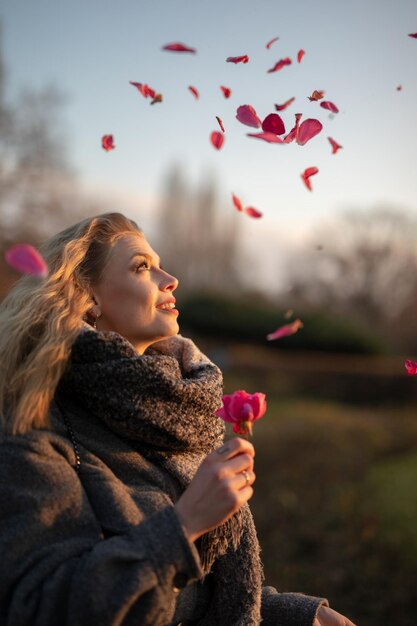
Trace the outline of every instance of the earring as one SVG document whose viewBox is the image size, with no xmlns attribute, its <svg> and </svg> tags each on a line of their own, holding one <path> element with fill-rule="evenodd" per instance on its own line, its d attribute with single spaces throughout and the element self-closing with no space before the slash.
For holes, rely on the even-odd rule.
<svg viewBox="0 0 417 626">
<path fill-rule="evenodd" d="M 97 329 L 97 321 L 100 317 L 101 315 L 99 314 L 94 318 L 93 327 L 96 331 Z"/>
</svg>

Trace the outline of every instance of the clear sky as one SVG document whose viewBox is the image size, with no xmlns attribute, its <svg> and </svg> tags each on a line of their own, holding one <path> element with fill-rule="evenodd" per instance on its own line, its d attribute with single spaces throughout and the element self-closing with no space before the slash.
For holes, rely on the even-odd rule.
<svg viewBox="0 0 417 626">
<path fill-rule="evenodd" d="M 144 211 L 156 205 L 164 172 L 174 162 L 182 163 L 191 181 L 199 182 L 209 171 L 216 174 L 225 211 L 235 211 L 229 199 L 232 191 L 265 214 L 258 222 L 244 215 L 246 229 L 257 241 L 260 236 L 292 236 L 350 206 L 365 210 L 382 203 L 417 211 L 417 40 L 406 36 L 417 31 L 417 2 L 413 0 L 300 0 L 296 2 L 263 0 L 146 0 L 1 0 L 0 11 L 4 34 L 4 47 L 11 94 L 28 84 L 37 88 L 54 81 L 69 97 L 67 112 L 70 152 L 84 184 L 105 194 L 122 194 Z M 251 103 L 261 118 L 274 111 L 274 105 L 295 96 L 297 101 L 281 114 L 288 131 L 293 125 L 295 112 L 321 119 L 324 131 L 304 146 L 268 144 L 245 136 L 251 130 L 234 119 L 237 106 Z M 130 80 L 146 83 L 164 95 L 164 102 L 152 106 L 129 84 Z M 340 110 L 334 117 L 307 98 L 314 89 L 323 89 Z M 215 151 L 208 140 L 212 130 L 218 130 L 216 115 L 221 117 L 227 130 L 223 150 Z M 163 52 L 160 46 L 178 40 L 198 49 L 197 55 Z M 299 174 L 308 166 L 317 166 L 321 172 L 312 179 L 313 192 L 306 191 Z M 108 132 L 114 134 L 116 149 L 106 154 L 100 147 L 100 137 Z M 266 71 L 286 55 L 292 58 L 293 64 L 272 75 Z M 251 59 L 247 65 L 226 63 L 226 56 L 248 54 Z M 329 134 L 344 147 L 333 156 L 327 139 Z M 230 86 L 233 96 L 225 101 L 218 86 Z M 186 87 L 195 85 L 202 95 L 197 102 Z M 299 65 L 295 58 L 300 47 L 307 52 Z M 280 38 L 268 51 L 264 45 L 275 35 Z"/>
</svg>

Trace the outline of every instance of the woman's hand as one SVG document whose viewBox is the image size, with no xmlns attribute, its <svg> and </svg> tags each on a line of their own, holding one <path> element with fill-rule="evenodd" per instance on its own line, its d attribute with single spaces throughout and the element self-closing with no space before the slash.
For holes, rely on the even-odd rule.
<svg viewBox="0 0 417 626">
<path fill-rule="evenodd" d="M 187 533 L 189 540 L 193 542 L 202 535 L 226 521 L 246 502 L 252 497 L 255 478 L 253 467 L 255 451 L 251 443 L 241 438 L 235 438 L 211 453 L 204 459 L 191 482 L 178 501 L 175 506 L 179 518 Z"/>
<path fill-rule="evenodd" d="M 324 606 L 320 606 L 318 610 L 316 619 L 314 621 L 313 626 L 356 626 L 349 619 L 340 614 L 328 607 Z"/>
</svg>

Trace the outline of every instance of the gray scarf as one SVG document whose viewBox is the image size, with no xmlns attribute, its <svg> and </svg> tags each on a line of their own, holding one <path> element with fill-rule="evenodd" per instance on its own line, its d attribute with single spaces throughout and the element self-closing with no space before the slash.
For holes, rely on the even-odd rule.
<svg viewBox="0 0 417 626">
<path fill-rule="evenodd" d="M 69 366 L 63 378 L 66 392 L 73 393 L 90 412 L 104 421 L 111 430 L 129 441 L 144 457 L 166 469 L 179 483 L 182 491 L 188 486 L 205 456 L 223 443 L 225 424 L 213 413 L 221 406 L 222 388 L 222 376 L 218 367 L 202 354 L 191 340 L 178 336 L 157 343 L 143 355 L 138 355 L 129 342 L 115 332 L 97 332 L 86 326 L 73 345 Z M 257 626 L 260 622 L 260 600 L 263 574 L 259 554 L 259 546 L 249 506 L 244 505 L 231 519 L 202 537 L 200 550 L 202 567 L 205 574 L 211 572 L 214 580 L 214 595 L 206 615 L 198 622 L 198 626 L 217 626 L 222 623 L 231 626 Z"/>
</svg>

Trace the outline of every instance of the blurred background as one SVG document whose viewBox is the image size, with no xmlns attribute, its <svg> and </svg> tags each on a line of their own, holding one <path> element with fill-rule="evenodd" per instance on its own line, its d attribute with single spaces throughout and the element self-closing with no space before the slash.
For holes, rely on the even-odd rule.
<svg viewBox="0 0 417 626">
<path fill-rule="evenodd" d="M 282 590 L 326 596 L 334 607 L 362 626 L 414 626 L 417 579 L 417 381 L 405 374 L 404 359 L 417 359 L 417 126 L 415 121 L 417 40 L 407 35 L 417 32 L 417 6 L 414 1 L 288 2 L 270 1 L 190 2 L 83 0 L 2 0 L 0 7 L 0 298 L 4 296 L 19 276 L 3 262 L 4 252 L 15 241 L 36 244 L 57 231 L 89 215 L 116 210 L 138 221 L 168 270 L 179 278 L 178 299 L 182 334 L 191 335 L 224 370 L 226 392 L 242 389 L 267 393 L 268 415 L 255 426 L 257 484 L 252 503 L 263 553 L 267 582 Z M 238 105 L 252 104 L 262 119 L 293 96 L 296 101 L 280 114 L 289 132 L 296 112 L 322 121 L 323 131 L 305 146 L 268 144 L 245 136 L 251 130 L 234 119 Z M 305 326 L 291 337 L 268 343 L 266 334 L 298 318 Z M 259 221 L 236 211 L 231 201 L 232 192 L 264 214 Z M 151 105 L 128 81 L 144 83 L 163 95 L 162 102 Z M 333 115 L 307 98 L 317 88 L 340 110 Z M 210 132 L 219 129 L 215 116 L 224 120 L 225 144 L 219 152 L 209 143 Z M 163 52 L 162 45 L 179 41 L 197 49 L 197 54 Z M 320 168 L 309 192 L 299 175 L 309 166 Z M 116 148 L 107 154 L 101 147 L 101 137 L 113 133 Z M 293 63 L 276 73 L 266 73 L 276 62 L 289 55 Z M 225 63 L 226 56 L 249 55 L 248 65 Z M 333 155 L 328 136 L 344 147 Z M 225 100 L 220 85 L 231 88 L 231 97 Z M 200 91 L 198 101 L 189 90 L 191 84 Z M 300 64 L 295 58 L 299 49 L 306 51 Z M 279 37 L 267 50 L 267 41 Z"/>
</svg>

